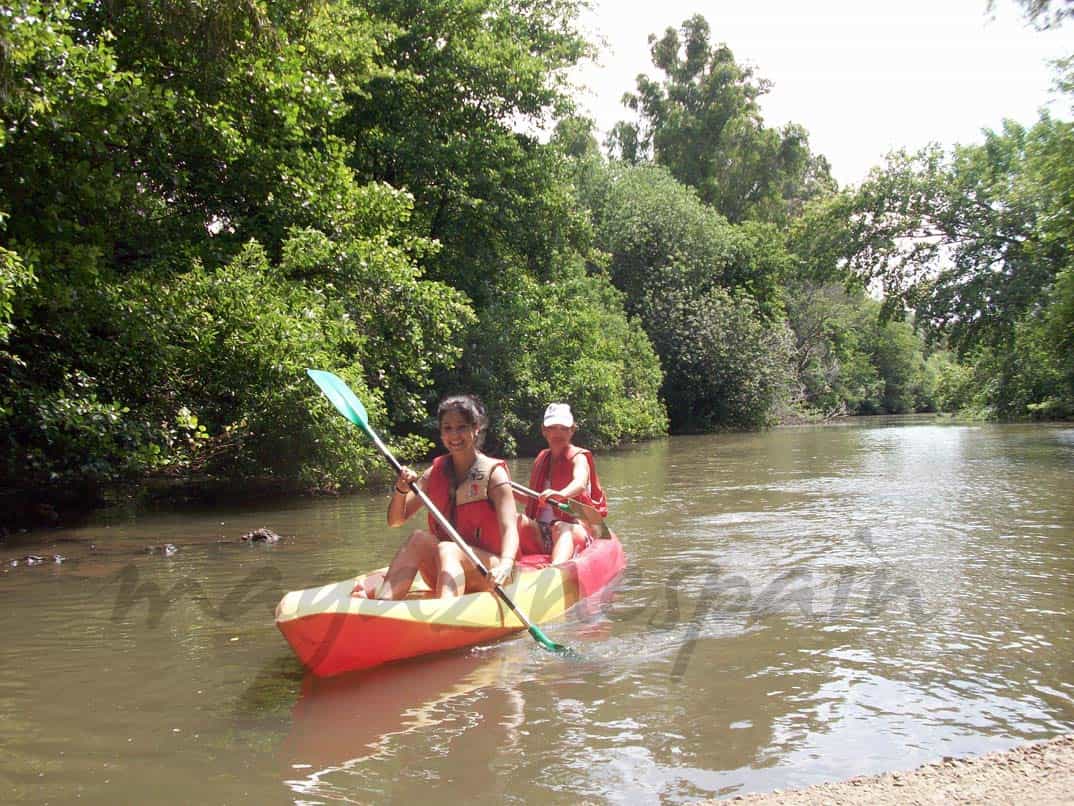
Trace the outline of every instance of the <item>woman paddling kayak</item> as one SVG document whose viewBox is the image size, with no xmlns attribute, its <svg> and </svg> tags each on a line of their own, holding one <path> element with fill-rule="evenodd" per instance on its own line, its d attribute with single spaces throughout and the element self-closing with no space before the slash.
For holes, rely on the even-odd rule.
<svg viewBox="0 0 1074 806">
<path fill-rule="evenodd" d="M 503 585 L 510 576 L 519 550 L 517 512 L 505 461 L 480 453 L 487 423 L 484 407 L 474 395 L 460 395 L 443 399 L 437 410 L 441 441 L 448 454 L 437 458 L 421 477 L 409 467 L 401 467 L 386 515 L 389 527 L 401 526 L 424 505 L 410 487 L 417 484 L 474 550 L 491 573 L 487 582 L 474 564 L 452 540 L 431 514 L 428 519 L 428 528 L 415 530 L 399 549 L 381 580 L 370 579 L 358 585 L 351 595 L 364 598 L 397 599 L 405 597 L 418 572 L 439 598 L 453 598 L 468 592 L 488 589 L 491 583 Z"/>
<path fill-rule="evenodd" d="M 603 516 L 607 515 L 607 501 L 599 481 L 591 451 L 571 444 L 577 429 L 570 406 L 565 403 L 551 403 L 546 408 L 542 425 L 542 433 L 548 445 L 535 459 L 529 482 L 531 489 L 541 492 L 539 498 L 530 500 L 518 524 L 523 554 L 550 554 L 552 566 L 573 558 L 591 542 L 592 536 L 588 526 L 548 504 L 549 499 L 563 501 L 574 499 L 593 507 Z"/>
</svg>

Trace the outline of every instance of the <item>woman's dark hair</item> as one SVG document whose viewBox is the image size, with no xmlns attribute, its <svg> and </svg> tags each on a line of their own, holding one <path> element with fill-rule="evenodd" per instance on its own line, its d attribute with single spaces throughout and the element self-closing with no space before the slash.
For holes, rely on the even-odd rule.
<svg viewBox="0 0 1074 806">
<path fill-rule="evenodd" d="M 472 426 L 479 430 L 474 444 L 479 450 L 482 446 L 486 435 L 488 420 L 484 406 L 481 401 L 476 395 L 468 394 L 464 395 L 455 395 L 445 398 L 439 403 L 437 411 L 437 422 L 439 426 L 445 414 L 451 411 L 459 413 Z"/>
</svg>

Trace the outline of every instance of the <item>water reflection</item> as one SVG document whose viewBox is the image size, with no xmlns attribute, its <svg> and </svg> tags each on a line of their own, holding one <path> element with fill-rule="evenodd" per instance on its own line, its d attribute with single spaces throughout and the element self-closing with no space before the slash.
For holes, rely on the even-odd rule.
<svg viewBox="0 0 1074 806">
<path fill-rule="evenodd" d="M 356 767 L 373 759 L 391 757 L 404 737 L 474 729 L 496 732 L 495 745 L 506 748 L 517 744 L 518 730 L 524 721 L 524 702 L 518 689 L 512 687 L 512 665 L 519 661 L 509 650 L 471 650 L 443 655 L 423 662 L 411 662 L 329 678 L 305 675 L 301 695 L 293 710 L 293 723 L 280 755 L 294 771 L 310 770 L 288 784 L 304 795 L 316 795 L 320 780 L 329 774 Z"/>
</svg>

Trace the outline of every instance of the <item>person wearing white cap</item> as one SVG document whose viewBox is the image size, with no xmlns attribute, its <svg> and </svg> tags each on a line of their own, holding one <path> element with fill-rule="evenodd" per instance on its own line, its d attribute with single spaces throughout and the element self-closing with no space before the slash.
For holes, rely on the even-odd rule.
<svg viewBox="0 0 1074 806">
<path fill-rule="evenodd" d="M 520 550 L 522 554 L 549 554 L 553 565 L 567 561 L 592 540 L 588 527 L 548 503 L 549 499 L 565 501 L 571 498 L 593 507 L 603 515 L 607 516 L 607 501 L 599 481 L 591 451 L 571 444 L 577 427 L 569 403 L 549 403 L 544 412 L 542 434 L 549 446 L 536 457 L 528 485 L 541 493 L 539 499 L 528 501 L 525 513 L 519 517 Z"/>
</svg>

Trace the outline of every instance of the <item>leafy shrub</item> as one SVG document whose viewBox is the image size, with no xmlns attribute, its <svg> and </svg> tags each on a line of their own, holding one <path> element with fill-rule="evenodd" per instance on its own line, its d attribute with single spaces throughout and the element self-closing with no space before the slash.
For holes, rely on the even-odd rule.
<svg viewBox="0 0 1074 806">
<path fill-rule="evenodd" d="M 672 421 L 680 431 L 704 431 L 724 427 L 754 428 L 770 424 L 779 405 L 786 397 L 790 381 L 791 333 L 782 321 L 767 325 L 757 315 L 755 303 L 748 297 L 735 298 L 719 287 L 700 297 L 676 291 L 647 295 L 644 316 L 657 353 L 664 357 L 665 375 L 662 391 Z"/>
<path fill-rule="evenodd" d="M 490 411 L 492 445 L 504 453 L 529 452 L 544 445 L 539 432 L 540 418 L 548 402 L 570 402 L 579 424 L 578 442 L 593 448 L 662 435 L 667 430 L 666 414 L 658 394 L 661 377 L 659 363 L 642 329 L 623 314 L 621 295 L 600 276 L 587 277 L 579 272 L 544 283 L 520 275 L 510 288 L 501 288 L 495 302 L 486 308 L 472 334 L 458 374 L 449 382 L 481 394 Z"/>
</svg>

